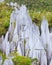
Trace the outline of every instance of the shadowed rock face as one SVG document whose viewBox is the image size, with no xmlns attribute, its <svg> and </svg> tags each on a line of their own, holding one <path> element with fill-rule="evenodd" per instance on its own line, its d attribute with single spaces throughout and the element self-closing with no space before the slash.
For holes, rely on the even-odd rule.
<svg viewBox="0 0 52 65">
<path fill-rule="evenodd" d="M 0 37 L 0 45 L 2 43 L 2 39 Z"/>
<path fill-rule="evenodd" d="M 0 39 L 0 50 L 2 50 L 2 43 L 4 39 L 3 35 Z"/>
</svg>

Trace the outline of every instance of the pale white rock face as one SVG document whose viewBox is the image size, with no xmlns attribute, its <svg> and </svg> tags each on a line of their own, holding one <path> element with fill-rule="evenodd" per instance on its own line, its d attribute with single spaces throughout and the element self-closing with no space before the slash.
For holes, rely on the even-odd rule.
<svg viewBox="0 0 52 65">
<path fill-rule="evenodd" d="M 14 12 L 15 14 L 14 10 L 11 14 L 10 19 L 10 24 L 8 32 L 9 30 L 9 40 L 11 43 L 13 35 L 15 27 L 15 16 Z"/>
<path fill-rule="evenodd" d="M 32 21 L 28 14 L 27 10 L 25 6 L 26 5 L 22 5 L 20 9 L 19 15 L 20 17 L 20 19 L 22 19 L 21 23 L 26 25 L 29 26 L 32 24 Z"/>
<path fill-rule="evenodd" d="M 39 31 L 38 27 L 36 25 L 32 25 L 29 35 L 29 41 L 28 46 L 30 50 L 29 55 L 31 57 L 33 57 L 33 55 L 32 55 L 36 44 L 39 45 L 37 44 L 41 43 L 39 39 L 39 35 L 38 31 Z M 36 32 L 35 33 L 35 31 L 36 31 Z M 28 49 L 28 48 L 27 47 L 27 49 Z"/>
<path fill-rule="evenodd" d="M 36 43 L 33 47 L 32 50 L 32 58 L 35 58 L 36 56 L 39 57 L 37 56 L 41 55 L 41 53 L 44 49 L 40 41 L 38 39 Z M 41 57 L 37 58 L 38 59 L 41 59 L 39 58 Z"/>
<path fill-rule="evenodd" d="M 10 41 L 6 42 L 6 56 L 7 58 L 10 53 L 10 46 L 9 42 Z"/>
<path fill-rule="evenodd" d="M 15 6 L 15 23 L 16 23 L 13 35 L 13 39 L 12 39 L 16 44 L 18 40 L 17 28 L 18 19 L 17 21 L 18 17 L 18 14 L 19 12 L 17 8 Z"/>
<path fill-rule="evenodd" d="M 14 30 L 12 41 L 13 40 L 16 44 L 18 40 L 17 28 L 17 23 L 16 26 Z"/>
<path fill-rule="evenodd" d="M 17 47 L 17 52 L 21 57 L 22 55 L 22 51 L 20 46 L 20 42 Z"/>
<path fill-rule="evenodd" d="M 26 12 L 26 7 L 27 6 L 23 5 L 20 7 L 20 11 L 22 12 L 21 14 L 27 13 Z M 25 12 L 23 12 L 23 11 L 24 11 Z"/>
<path fill-rule="evenodd" d="M 52 43 L 52 33 L 50 33 L 50 39 Z M 51 46 L 52 46 L 52 45 L 51 44 Z"/>
<path fill-rule="evenodd" d="M 15 43 L 17 43 L 18 39 L 18 37 L 17 32 L 13 37 L 12 41 Z"/>
<path fill-rule="evenodd" d="M 4 2 L 4 0 L 0 0 L 0 2 Z"/>
<path fill-rule="evenodd" d="M 1 55 L 0 57 L 0 65 L 2 65 L 2 60 L 3 62 Z"/>
<path fill-rule="evenodd" d="M 2 49 L 5 54 L 6 52 L 6 58 L 10 53 L 10 45 L 8 39 L 8 32 L 7 32 L 4 39 L 2 43 Z"/>
<path fill-rule="evenodd" d="M 20 42 L 20 45 L 19 45 L 21 49 L 20 48 L 22 56 L 24 56 L 25 50 L 24 52 L 25 49 L 24 44 L 24 40 L 20 41 L 19 41 L 18 45 Z M 19 50 L 19 49 L 18 48 L 18 50 Z"/>
<path fill-rule="evenodd" d="M 42 45 L 41 40 L 40 42 L 39 36 L 38 29 L 34 29 L 33 33 L 34 31 L 34 33 L 33 37 L 29 37 L 31 38 L 35 37 L 34 38 L 34 42 L 32 43 L 31 40 L 33 40 L 32 38 L 30 41 L 32 44 L 28 43 L 30 44 L 29 47 L 30 45 L 30 50 L 29 57 L 33 58 L 37 58 L 41 63 L 41 65 L 45 65 L 43 64 L 47 65 L 47 60 L 46 53 L 43 46 Z M 45 61 L 41 60 L 43 59 L 45 59 Z M 44 58 L 43 57 L 44 54 Z M 38 32 L 35 32 L 36 31 Z M 38 33 L 38 34 L 37 35 L 37 33 Z M 40 58 L 41 58 L 41 59 L 40 60 Z"/>
<path fill-rule="evenodd" d="M 52 44 L 52 33 L 50 33 L 50 38 Z M 52 50 L 51 52 L 51 59 L 52 57 Z M 52 45 L 51 46 L 52 48 Z"/>
<path fill-rule="evenodd" d="M 12 6 L 13 8 L 14 4 L 13 2 L 12 2 L 10 2 L 10 6 Z"/>
<path fill-rule="evenodd" d="M 52 49 L 52 44 L 51 43 L 49 30 L 48 26 L 48 22 L 44 17 L 41 25 L 41 36 L 43 44 L 42 44 L 48 53 L 48 59 L 52 58 L 51 57 L 52 51 L 51 53 Z"/>
<path fill-rule="evenodd" d="M 43 44 L 45 47 L 46 43 L 48 44 L 46 40 L 46 36 L 47 26 L 48 24 L 46 20 L 44 18 L 41 25 L 41 33 Z"/>
<path fill-rule="evenodd" d="M 6 45 L 4 40 L 2 43 L 2 49 L 3 53 L 6 52 Z"/>
<path fill-rule="evenodd" d="M 26 52 L 26 56 L 29 56 L 30 48 L 29 42 L 29 38 L 27 39 L 26 40 L 26 44 L 25 48 Z"/>
<path fill-rule="evenodd" d="M 51 60 L 49 65 L 52 65 L 52 58 Z"/>
<path fill-rule="evenodd" d="M 10 36 L 9 37 L 10 40 L 14 40 L 15 36 L 17 39 L 16 34 L 18 37 L 17 32 L 17 23 L 16 19 L 18 15 L 18 11 L 19 12 L 17 8 L 15 6 L 14 11 L 13 10 L 10 17 L 10 21 L 9 32 Z"/>
<path fill-rule="evenodd" d="M 15 43 L 12 41 L 10 44 L 10 51 L 13 52 L 15 51 Z"/>
<path fill-rule="evenodd" d="M 6 52 L 6 44 L 8 40 L 8 32 L 7 32 L 4 39 L 2 43 L 2 48 L 3 52 Z"/>
<path fill-rule="evenodd" d="M 14 65 L 13 61 L 11 59 L 7 59 L 5 60 L 3 65 Z"/>
<path fill-rule="evenodd" d="M 50 39 L 50 35 L 48 26 L 48 22 L 44 17 L 41 25 L 41 33 L 43 44 L 44 45 L 46 46 L 46 44 L 50 45 L 51 44 Z"/>
<path fill-rule="evenodd" d="M 4 39 L 4 38 L 3 34 L 2 37 L 2 43 Z"/>
<path fill-rule="evenodd" d="M 33 59 L 36 58 L 41 62 L 41 65 L 47 65 L 47 58 L 48 58 L 49 61 L 48 62 L 49 62 L 52 57 L 52 43 L 51 45 L 52 39 L 52 34 L 49 33 L 48 24 L 47 20 L 44 18 L 43 19 L 41 26 L 41 37 L 40 34 L 39 28 L 36 24 L 32 23 L 32 22 L 31 18 L 29 16 L 25 5 L 22 5 L 18 11 L 17 7 L 14 8 L 14 10 L 11 14 L 10 20 L 10 24 L 8 32 L 6 34 L 4 39 L 3 40 L 2 44 L 3 50 L 6 54 L 7 57 L 10 53 L 11 52 L 9 51 L 14 52 L 17 46 L 17 53 L 19 53 L 19 55 L 23 56 L 27 56 L 33 58 Z M 48 52 L 48 56 L 46 57 L 46 53 L 47 51 Z M 9 62 L 8 59 L 5 65 L 7 65 L 8 61 Z M 10 39 L 8 42 L 8 37 L 9 35 L 9 40 Z M 10 37 L 9 34 L 9 32 L 10 33 Z M 11 5 L 13 6 L 14 4 Z M 11 39 L 12 37 L 12 41 Z M 25 43 L 24 41 L 25 39 Z M 9 43 L 10 40 L 10 44 Z M 44 50 L 46 49 L 46 51 Z M 10 63 L 9 65 L 11 65 Z M 16 6 L 16 3 L 15 5 Z"/>
<path fill-rule="evenodd" d="M 36 43 L 36 45 L 35 45 L 33 50 L 32 51 L 32 58 L 37 58 L 41 65 L 47 65 L 47 60 L 46 53 L 42 45 L 40 44 L 42 43 Z M 43 61 L 43 59 L 44 59 L 44 60 Z"/>
<path fill-rule="evenodd" d="M 22 55 L 24 55 L 24 39 L 27 39 L 29 36 L 28 37 L 29 33 L 30 26 L 32 22 L 32 20 L 30 23 L 30 17 L 28 20 L 27 10 L 26 12 L 26 7 L 24 6 L 23 5 L 20 9 L 19 13 L 17 17 L 18 21 L 17 19 L 17 29 L 18 33 L 17 31 L 19 39 L 23 39 L 19 41 L 21 41 L 20 45 L 21 43 Z M 23 11 L 24 9 L 24 13 Z"/>
<path fill-rule="evenodd" d="M 0 50 L 2 50 L 2 44 L 4 40 L 4 36 L 2 34 L 2 37 L 0 39 Z"/>
<path fill-rule="evenodd" d="M 40 60 L 41 64 L 42 65 L 47 65 L 47 61 L 48 63 L 46 53 L 45 51 L 42 51 L 41 56 L 41 62 Z"/>
<path fill-rule="evenodd" d="M 17 22 L 17 30 L 19 34 L 18 37 L 19 35 L 19 39 L 20 38 L 24 41 L 25 38 L 26 42 L 26 49 L 25 47 L 26 51 L 25 52 L 27 52 L 26 55 L 27 57 L 28 53 L 29 49 L 30 50 L 33 50 L 33 46 L 35 46 L 35 43 L 40 43 L 36 41 L 39 39 L 39 35 L 40 35 L 38 27 L 35 25 L 35 27 L 32 23 L 32 21 L 30 17 L 29 17 L 25 6 L 22 5 L 19 12 L 18 17 L 20 17 L 16 19 L 18 19 Z M 24 47 L 24 42 L 23 42 L 20 40 L 22 44 L 20 45 L 23 47 Z M 32 53 L 32 51 L 31 51 L 30 56 Z M 25 49 L 24 48 L 22 48 L 23 50 Z M 24 54 L 24 50 L 23 52 Z M 35 33 L 35 31 L 36 31 L 36 32 Z"/>
<path fill-rule="evenodd" d="M 9 31 L 12 31 L 10 29 L 12 28 L 12 24 L 14 28 L 15 16 L 14 12 L 15 13 L 16 12 L 12 11 L 10 18 L 10 22 Z"/>
<path fill-rule="evenodd" d="M 8 30 L 5 36 L 5 41 L 8 41 L 8 35 L 9 33 Z"/>
</svg>

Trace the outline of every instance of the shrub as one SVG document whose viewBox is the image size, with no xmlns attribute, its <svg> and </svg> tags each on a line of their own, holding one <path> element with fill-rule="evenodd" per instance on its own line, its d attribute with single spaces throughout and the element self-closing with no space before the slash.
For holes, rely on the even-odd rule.
<svg viewBox="0 0 52 65">
<path fill-rule="evenodd" d="M 23 56 L 18 56 L 13 59 L 14 65 L 31 65 L 31 59 Z"/>
<path fill-rule="evenodd" d="M 39 26 L 40 26 L 43 16 L 45 16 L 48 21 L 50 27 L 51 25 L 52 27 L 52 14 L 51 16 L 52 12 L 44 11 L 41 12 L 41 11 L 38 12 L 31 10 L 30 9 L 29 14 L 31 17 L 33 22 L 34 22 Z"/>
<path fill-rule="evenodd" d="M 3 27 L 0 27 L 0 38 L 3 34 L 4 36 L 6 32 L 6 29 Z"/>
<path fill-rule="evenodd" d="M 4 36 L 9 26 L 10 19 L 10 15 L 13 9 L 10 7 L 5 4 L 7 3 L 0 3 L 0 38 L 3 34 Z"/>
<path fill-rule="evenodd" d="M 9 22 L 4 22 L 3 25 L 4 28 L 8 29 L 9 25 Z"/>
</svg>

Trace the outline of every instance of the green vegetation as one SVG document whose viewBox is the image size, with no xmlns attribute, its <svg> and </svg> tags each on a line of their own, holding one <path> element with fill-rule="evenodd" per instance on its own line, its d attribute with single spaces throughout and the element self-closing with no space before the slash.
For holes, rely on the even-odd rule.
<svg viewBox="0 0 52 65">
<path fill-rule="evenodd" d="M 10 1 L 16 2 L 21 5 L 21 4 L 25 4 L 29 10 L 41 11 L 45 10 L 48 11 L 52 11 L 52 0 L 4 0 L 7 2 L 12 2 Z"/>
<path fill-rule="evenodd" d="M 16 57 L 12 59 L 14 63 L 14 65 L 30 65 L 34 62 L 38 63 L 37 62 L 39 63 L 38 59 L 36 58 L 33 59 L 25 57 L 26 56 L 16 56 Z"/>
<path fill-rule="evenodd" d="M 17 56 L 13 59 L 14 65 L 31 65 L 31 59 L 26 57 L 21 56 Z"/>
<path fill-rule="evenodd" d="M 15 53 L 13 53 L 10 55 L 16 57 L 14 58 L 13 59 L 14 65 L 31 65 L 31 59 L 23 56 L 19 56 Z M 3 63 L 6 58 L 5 53 L 4 55 L 0 49 L 0 56 L 2 56 L 2 57 Z"/>
<path fill-rule="evenodd" d="M 31 17 L 33 22 L 35 22 L 39 27 L 41 24 L 41 22 L 44 15 L 47 19 L 50 27 L 51 25 L 52 27 L 52 0 L 5 0 L 5 3 L 0 3 L 0 38 L 3 34 L 4 36 L 7 30 L 8 30 L 10 19 L 10 15 L 13 9 L 9 6 L 6 5 L 6 2 L 12 2 L 10 1 L 17 2 L 19 5 L 24 4 L 26 5 L 28 10 L 29 10 L 29 14 Z"/>
<path fill-rule="evenodd" d="M 37 58 L 33 58 L 35 59 L 32 59 L 32 63 L 34 61 L 39 62 Z"/>
<path fill-rule="evenodd" d="M 6 35 L 5 34 L 8 29 L 10 21 L 10 16 L 13 9 L 12 7 L 6 5 L 6 1 L 7 3 L 11 1 L 16 2 L 20 5 L 23 4 L 25 4 L 26 5 L 28 10 L 30 11 L 28 12 L 30 16 L 31 17 L 33 22 L 35 22 L 39 27 L 41 24 L 41 22 L 44 15 L 47 19 L 50 27 L 51 25 L 52 27 L 52 0 L 5 0 L 5 3 L 0 3 L 0 38 L 2 35 Z M 38 60 L 36 58 L 34 59 L 27 58 L 27 57 L 20 56 L 19 57 L 17 53 L 12 53 L 8 56 L 12 56 L 12 55 L 16 57 L 13 59 L 14 65 L 32 65 L 30 64 L 34 61 L 38 62 Z M 2 53 L 2 51 L 0 51 L 0 56 L 2 56 L 3 60 L 3 62 L 6 58 L 5 54 Z M 26 41 L 23 42 L 26 43 Z"/>
<path fill-rule="evenodd" d="M 41 24 L 41 22 L 43 18 L 44 15 L 48 21 L 50 27 L 51 25 L 52 27 L 52 12 L 45 11 L 39 12 L 41 11 L 37 12 L 33 11 L 29 11 L 30 13 L 29 14 L 31 17 L 34 23 L 35 22 L 39 27 Z"/>
<path fill-rule="evenodd" d="M 10 19 L 10 15 L 12 11 L 12 8 L 8 6 L 4 3 L 0 3 L 0 38 L 2 34 L 3 35 L 4 33 L 4 36 L 7 30 L 8 30 Z"/>
<path fill-rule="evenodd" d="M 50 26 L 52 26 L 52 22 L 51 24 L 52 20 L 52 0 L 5 0 L 5 2 L 12 2 L 10 1 L 15 2 L 16 2 L 20 5 L 24 4 L 25 5 L 26 5 L 30 13 L 29 13 L 33 21 L 35 22 L 40 26 L 41 23 L 40 23 L 42 19 L 43 16 L 45 16 L 48 20 Z"/>
<path fill-rule="evenodd" d="M 24 56 L 19 56 L 18 53 L 14 52 L 16 53 L 12 53 L 8 56 L 11 57 L 9 56 L 13 57 L 13 56 L 15 57 L 11 60 L 14 62 L 14 65 L 31 65 L 32 63 L 32 62 L 36 61 L 34 62 L 39 62 L 37 59 L 37 58 L 32 59 Z M 2 60 L 3 60 L 2 64 L 3 64 L 6 58 L 6 55 L 4 54 L 3 53 L 0 49 L 0 56 L 2 56 Z"/>
</svg>

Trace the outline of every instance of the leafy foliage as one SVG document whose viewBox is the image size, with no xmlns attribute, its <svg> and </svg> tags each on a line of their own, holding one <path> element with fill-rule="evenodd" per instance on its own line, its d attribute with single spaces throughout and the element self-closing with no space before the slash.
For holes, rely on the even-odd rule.
<svg viewBox="0 0 52 65">
<path fill-rule="evenodd" d="M 14 65 L 31 65 L 31 59 L 26 57 L 20 56 L 18 56 L 13 59 Z"/>
<path fill-rule="evenodd" d="M 10 1 L 16 2 L 21 5 L 21 4 L 25 4 L 28 8 L 29 10 L 33 10 L 40 11 L 41 9 L 41 11 L 45 10 L 48 11 L 52 11 L 52 0 L 4 0 L 7 2 L 12 2 Z"/>
<path fill-rule="evenodd" d="M 14 1 L 12 2 L 17 1 L 17 3 L 21 5 L 21 4 L 25 4 L 27 7 L 29 11 L 29 15 L 31 16 L 33 22 L 35 22 L 39 27 L 41 24 L 42 18 L 44 15 L 47 19 L 50 27 L 51 25 L 52 27 L 52 5 L 51 7 L 52 3 L 52 0 L 6 0 L 6 2 Z M 6 3 L 0 3 L 0 38 L 4 33 L 4 36 L 7 30 L 8 30 L 10 19 L 10 15 L 13 9 L 14 8 L 10 8 L 12 7 L 6 5 Z"/>
<path fill-rule="evenodd" d="M 39 27 L 41 24 L 41 22 L 44 15 L 48 21 L 50 27 L 51 25 L 52 27 L 52 12 L 45 11 L 39 12 L 41 11 L 38 12 L 30 10 L 29 13 L 29 14 L 31 17 L 34 23 L 35 22 Z"/>
<path fill-rule="evenodd" d="M 0 3 L 0 36 L 6 33 L 7 30 L 9 26 L 10 19 L 10 15 L 12 11 L 12 8 L 6 5 L 6 3 Z"/>
</svg>

